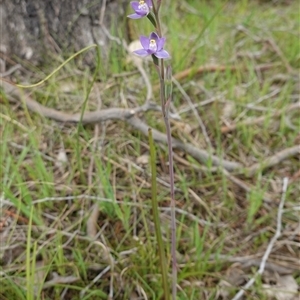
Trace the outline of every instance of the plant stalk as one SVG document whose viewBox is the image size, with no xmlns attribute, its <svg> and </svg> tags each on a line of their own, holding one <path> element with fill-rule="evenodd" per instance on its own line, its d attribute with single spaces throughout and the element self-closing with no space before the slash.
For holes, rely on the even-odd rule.
<svg viewBox="0 0 300 300">
<path fill-rule="evenodd" d="M 172 95 L 168 95 L 168 98 L 166 102 L 165 87 L 165 76 L 164 63 L 163 59 L 159 59 L 160 63 L 158 71 L 159 76 L 160 80 L 160 91 L 161 107 L 166 129 L 167 138 L 168 144 L 169 168 L 170 186 L 170 192 L 171 200 L 170 204 L 171 212 L 171 249 L 172 271 L 172 299 L 176 300 L 177 292 L 177 271 L 176 248 L 176 215 L 175 208 L 176 204 L 175 199 L 174 168 L 173 163 L 173 152 L 172 141 L 171 128 L 168 115 L 169 107 Z M 153 7 L 153 11 L 156 21 L 156 26 L 157 34 L 162 38 L 162 34 L 159 15 L 160 2 L 156 8 L 156 4 L 152 0 Z"/>
<path fill-rule="evenodd" d="M 160 93 L 161 101 L 163 116 L 165 124 L 168 143 L 169 168 L 170 186 L 170 192 L 171 200 L 170 204 L 171 210 L 171 248 L 172 270 L 172 300 L 176 300 L 177 288 L 177 271 L 176 250 L 176 219 L 175 204 L 176 206 L 175 198 L 174 177 L 173 154 L 172 140 L 170 123 L 168 116 L 168 109 L 170 99 L 168 99 L 168 104 L 165 100 L 165 86 L 164 79 L 160 77 Z M 164 64 L 161 64 L 162 69 Z"/>
<path fill-rule="evenodd" d="M 157 199 L 157 189 L 156 166 L 156 156 L 154 143 L 152 134 L 152 130 L 150 127 L 148 130 L 148 136 L 150 149 L 151 165 L 151 182 L 152 202 L 151 200 L 152 206 L 153 216 L 158 246 L 159 257 L 161 268 L 162 280 L 162 284 L 164 292 L 164 299 L 169 300 L 170 298 L 170 293 L 168 281 L 168 266 L 165 254 L 165 251 L 162 238 L 161 226 L 159 216 L 158 204 Z"/>
</svg>

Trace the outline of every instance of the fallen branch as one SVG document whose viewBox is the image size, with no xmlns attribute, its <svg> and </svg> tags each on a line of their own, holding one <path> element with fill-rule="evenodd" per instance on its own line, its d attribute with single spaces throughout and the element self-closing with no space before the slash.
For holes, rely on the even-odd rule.
<svg viewBox="0 0 300 300">
<path fill-rule="evenodd" d="M 133 109 L 111 108 L 90 112 L 86 112 L 83 114 L 82 121 L 83 124 L 92 124 L 110 120 L 120 120 L 125 121 L 136 129 L 147 135 L 149 126 L 136 116 L 138 113 L 153 110 L 159 110 L 156 104 L 147 101 L 144 105 Z M 82 113 L 70 114 L 46 107 L 32 99 L 29 95 L 23 95 L 20 90 L 12 83 L 2 79 L 2 87 L 7 95 L 25 104 L 28 109 L 45 117 L 53 119 L 53 120 L 65 123 L 76 123 L 80 122 L 81 114 Z M 227 170 L 231 171 L 242 168 L 242 164 L 221 159 L 213 155 L 190 144 L 184 143 L 174 138 L 172 142 L 174 148 L 185 151 L 197 160 L 204 163 L 211 159 L 214 166 L 221 166 Z M 154 129 L 153 130 L 153 137 L 155 141 L 167 143 L 166 135 Z"/>
<path fill-rule="evenodd" d="M 230 71 L 234 71 L 242 69 L 248 69 L 248 68 L 237 66 L 214 65 L 207 65 L 205 66 L 200 66 L 198 69 L 192 68 L 187 69 L 174 75 L 174 78 L 179 81 L 191 75 L 198 75 L 207 72 L 219 72 Z M 275 66 L 275 64 L 263 64 L 255 67 L 255 70 L 260 71 L 264 71 L 269 69 Z"/>
<path fill-rule="evenodd" d="M 178 140 L 173 138 L 172 143 L 173 147 L 177 149 L 181 150 L 189 154 L 198 161 L 204 163 L 211 159 L 213 166 L 221 166 L 228 171 L 233 171 L 242 168 L 242 165 L 236 162 L 233 162 L 221 159 L 215 156 L 210 154 L 204 150 L 198 148 L 188 143 L 184 143 Z M 130 125 L 141 132 L 146 136 L 149 126 L 145 123 L 139 118 L 134 116 L 134 117 L 130 118 L 126 120 Z M 166 143 L 167 141 L 166 135 L 154 129 L 153 130 L 153 136 L 156 141 Z"/>
<path fill-rule="evenodd" d="M 23 102 L 30 111 L 35 112 L 39 114 L 44 117 L 48 118 L 64 123 L 76 123 L 80 122 L 81 113 L 70 114 L 50 108 L 46 107 L 32 99 L 29 95 L 23 95 L 19 89 L 12 83 L 5 80 L 1 80 L 1 85 L 7 95 L 12 97 L 22 103 Z M 141 106 L 134 109 L 111 108 L 89 112 L 84 113 L 81 121 L 84 124 L 93 124 L 102 122 L 110 120 L 124 120 L 131 117 L 136 114 L 143 111 L 151 110 L 155 110 L 160 109 L 154 104 L 150 103 L 146 103 Z"/>
<path fill-rule="evenodd" d="M 222 127 L 221 130 L 222 133 L 226 133 L 231 132 L 235 130 L 240 127 L 244 126 L 255 125 L 263 123 L 266 119 L 266 116 L 260 116 L 262 117 L 248 119 L 243 122 L 241 122 L 227 126 Z M 291 105 L 284 108 L 284 109 L 275 112 L 270 116 L 274 118 L 279 117 L 284 114 L 288 112 L 296 110 L 300 108 L 300 102 L 298 102 Z"/>
<path fill-rule="evenodd" d="M 257 163 L 245 169 L 242 164 L 226 160 L 213 155 L 206 151 L 198 148 L 188 143 L 184 143 L 174 138 L 173 137 L 172 143 L 174 148 L 185 152 L 190 155 L 198 161 L 204 163 L 211 160 L 213 165 L 217 167 L 221 167 L 230 172 L 235 170 L 239 173 L 245 173 L 249 177 L 255 174 L 258 170 L 262 170 L 274 166 L 287 158 L 300 153 L 300 147 L 296 146 L 286 149 L 270 157 L 259 163 Z M 93 124 L 110 120 L 119 120 L 124 121 L 147 136 L 148 134 L 148 129 L 150 126 L 142 121 L 137 115 L 138 113 L 150 111 L 160 111 L 161 109 L 154 103 L 147 101 L 144 105 L 131 109 L 115 108 L 111 108 L 84 113 L 82 119 L 82 124 Z M 70 114 L 46 107 L 32 99 L 29 95 L 25 94 L 11 82 L 1 78 L 0 81 L 2 88 L 9 98 L 25 104 L 28 109 L 39 114 L 44 117 L 50 118 L 63 123 L 76 123 L 80 122 L 81 113 Z M 153 128 L 153 137 L 156 142 L 167 143 L 166 135 Z M 281 113 L 295 109 L 300 107 L 300 103 L 296 103 L 279 112 Z M 263 119 L 266 117 L 260 117 Z"/>
<path fill-rule="evenodd" d="M 191 76 L 192 77 L 205 73 L 212 72 L 223 72 L 228 71 L 233 72 L 239 70 L 245 70 L 249 69 L 249 68 L 241 66 L 236 66 L 216 65 L 204 65 L 206 66 L 201 66 L 197 68 L 192 67 L 175 74 L 173 77 L 175 80 L 180 81 L 187 77 Z M 278 64 L 271 63 L 273 64 L 268 63 L 270 64 L 263 64 L 259 65 L 254 68 L 257 71 L 265 71 L 270 69 L 277 65 Z M 158 90 L 159 86 L 160 85 L 155 85 L 153 89 L 154 90 Z"/>
<path fill-rule="evenodd" d="M 268 157 L 263 161 L 259 163 L 255 163 L 255 164 L 248 168 L 244 169 L 244 173 L 249 177 L 253 176 L 258 170 L 264 170 L 264 169 L 272 167 L 278 164 L 282 161 L 289 157 L 295 156 L 296 154 L 300 154 L 300 145 L 298 145 L 283 150 L 279 152 L 272 156 Z"/>
<path fill-rule="evenodd" d="M 210 261 L 214 262 L 218 262 L 220 261 L 234 263 L 239 263 L 241 268 L 244 270 L 248 270 L 254 267 L 259 267 L 261 263 L 261 259 L 255 258 L 259 255 L 256 254 L 252 256 L 238 257 L 232 257 L 225 255 L 219 254 L 221 255 L 213 254 L 211 255 L 210 256 Z M 299 270 L 299 263 L 298 265 L 290 264 L 289 266 L 285 266 L 281 265 L 278 261 L 274 262 L 268 261 L 270 262 L 266 262 L 265 266 L 265 270 L 272 272 L 275 272 L 280 275 L 286 275 L 291 274 L 296 271 Z M 215 260 L 217 256 L 218 260 Z"/>
<path fill-rule="evenodd" d="M 248 184 L 244 182 L 238 178 L 230 174 L 227 170 L 223 169 L 223 172 L 227 178 L 238 186 L 242 189 L 246 191 L 248 193 L 255 189 L 253 185 Z M 262 196 L 264 202 L 269 203 L 273 203 L 274 201 L 274 199 L 272 199 L 271 195 L 270 195 L 266 192 L 264 192 Z"/>
</svg>

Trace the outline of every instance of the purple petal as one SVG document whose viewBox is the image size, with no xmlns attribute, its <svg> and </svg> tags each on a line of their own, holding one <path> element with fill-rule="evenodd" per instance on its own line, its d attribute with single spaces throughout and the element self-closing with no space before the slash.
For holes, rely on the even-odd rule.
<svg viewBox="0 0 300 300">
<path fill-rule="evenodd" d="M 147 50 L 147 51 L 149 55 L 155 54 L 156 52 L 150 49 Z"/>
<path fill-rule="evenodd" d="M 130 3 L 133 9 L 137 15 L 140 15 L 140 18 L 147 15 L 147 11 L 140 9 L 139 8 L 139 4 L 140 6 L 139 2 L 132 2 Z M 138 19 L 138 17 L 134 18 L 137 19 Z"/>
<path fill-rule="evenodd" d="M 155 53 L 154 54 L 157 58 L 166 59 L 170 58 L 170 57 L 169 53 L 165 50 L 162 50 L 158 51 Z"/>
<path fill-rule="evenodd" d="M 142 6 L 140 4 L 140 2 L 134 1 L 130 3 L 132 7 L 136 14 L 143 16 L 145 16 L 149 13 L 150 9 L 147 3 L 146 3 Z M 145 8 L 143 9 L 141 9 L 141 7 Z"/>
<path fill-rule="evenodd" d="M 130 1 L 131 6 L 135 11 L 138 10 L 139 4 L 140 3 L 136 1 L 132 1 L 131 3 Z"/>
<path fill-rule="evenodd" d="M 149 55 L 148 51 L 144 49 L 140 49 L 132 52 L 140 56 L 144 57 L 148 55 Z"/>
<path fill-rule="evenodd" d="M 144 17 L 140 15 L 135 13 L 135 14 L 128 15 L 127 17 L 133 19 L 138 19 Z"/>
<path fill-rule="evenodd" d="M 145 16 L 147 15 L 147 12 L 143 10 L 139 9 L 138 8 L 135 12 L 140 15 Z"/>
<path fill-rule="evenodd" d="M 167 39 L 163 38 L 159 38 L 157 41 L 157 47 L 158 51 L 162 50 L 165 43 L 165 40 Z"/>
<path fill-rule="evenodd" d="M 135 12 L 138 14 L 144 17 L 145 16 L 149 15 L 148 14 L 147 12 L 141 9 L 139 9 Z"/>
<path fill-rule="evenodd" d="M 141 44 L 142 45 L 144 49 L 148 50 L 149 49 L 149 45 L 150 41 L 148 37 L 144 36 L 140 36 L 140 40 Z"/>
<path fill-rule="evenodd" d="M 156 42 L 156 44 L 159 38 L 159 36 L 154 32 L 153 31 L 150 35 L 150 39 L 154 39 Z"/>
<path fill-rule="evenodd" d="M 152 5 L 152 0 L 146 0 L 146 3 L 151 9 Z"/>
</svg>

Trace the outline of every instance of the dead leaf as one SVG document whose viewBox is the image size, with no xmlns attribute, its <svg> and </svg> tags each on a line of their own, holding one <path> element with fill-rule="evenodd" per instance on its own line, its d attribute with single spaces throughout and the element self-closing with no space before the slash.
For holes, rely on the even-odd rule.
<svg viewBox="0 0 300 300">
<path fill-rule="evenodd" d="M 230 289 L 234 288 L 233 287 L 229 282 L 225 280 L 221 280 L 218 285 L 218 289 L 216 297 L 216 299 L 228 299 L 230 294 Z"/>
<path fill-rule="evenodd" d="M 235 112 L 235 103 L 231 101 L 226 101 L 226 102 L 223 109 L 222 114 L 222 118 L 224 118 L 226 120 L 231 120 L 232 118 L 232 116 Z"/>
<path fill-rule="evenodd" d="M 139 156 L 136 160 L 137 164 L 146 165 L 150 164 L 149 163 L 149 160 L 150 158 L 148 154 L 146 154 Z"/>
<path fill-rule="evenodd" d="M 130 295 L 130 300 L 136 300 L 140 299 L 140 298 L 136 292 L 134 291 L 132 291 Z"/>
<path fill-rule="evenodd" d="M 56 285 L 65 284 L 70 284 L 79 281 L 80 279 L 79 277 L 71 276 L 59 276 L 57 273 L 53 272 L 52 274 L 53 278 L 50 280 L 45 282 L 43 286 L 43 289 L 46 289 L 52 287 Z"/>
<path fill-rule="evenodd" d="M 225 299 L 229 299 L 230 293 L 231 290 L 236 287 L 240 286 L 244 284 L 246 280 L 246 276 L 239 263 L 234 263 L 236 264 L 231 265 L 229 269 L 226 271 L 226 275 L 224 279 L 223 279 L 219 282 L 218 287 L 217 298 Z"/>
<path fill-rule="evenodd" d="M 98 218 L 99 214 L 99 208 L 97 204 L 94 204 L 93 208 L 92 206 L 92 211 L 87 221 L 87 235 L 92 238 L 95 238 L 98 232 L 97 225 Z"/>
<path fill-rule="evenodd" d="M 37 288 L 42 284 L 43 284 L 47 273 L 46 272 L 45 264 L 44 261 L 37 261 L 36 264 L 35 272 L 34 277 L 34 281 L 35 285 Z"/>
<path fill-rule="evenodd" d="M 235 86 L 234 88 L 234 92 L 235 96 L 237 99 L 241 98 L 246 95 L 246 89 L 244 87 L 240 86 Z"/>
<path fill-rule="evenodd" d="M 246 276 L 247 277 L 245 273 L 242 269 L 240 264 L 238 263 L 234 263 L 236 264 L 231 265 L 229 269 L 227 270 L 225 279 L 233 285 L 236 286 L 240 286 L 244 284 L 246 280 Z"/>
<path fill-rule="evenodd" d="M 59 150 L 59 154 L 58 152 L 55 163 L 55 165 L 63 174 L 65 171 L 65 167 L 68 161 L 68 159 L 64 148 L 62 148 Z"/>
<path fill-rule="evenodd" d="M 76 85 L 73 83 L 69 82 L 65 82 L 61 84 L 60 87 L 61 92 L 66 93 L 73 93 L 71 92 L 76 91 Z"/>
<path fill-rule="evenodd" d="M 187 123 L 186 123 L 184 124 L 183 124 L 182 128 L 185 134 L 186 132 L 187 136 L 189 133 L 190 135 L 193 129 L 191 125 Z"/>
<path fill-rule="evenodd" d="M 287 276 L 279 276 L 275 278 L 277 284 L 273 285 L 267 284 L 263 284 L 264 291 L 268 296 L 273 297 L 278 300 L 293 300 L 298 298 L 296 296 L 298 292 L 298 285 L 294 278 L 290 275 L 285 275 Z"/>
</svg>

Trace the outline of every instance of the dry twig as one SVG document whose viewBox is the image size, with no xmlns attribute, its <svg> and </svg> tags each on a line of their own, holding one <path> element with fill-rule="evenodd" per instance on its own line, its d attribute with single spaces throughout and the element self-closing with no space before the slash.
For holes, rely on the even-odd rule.
<svg viewBox="0 0 300 300">
<path fill-rule="evenodd" d="M 46 107 L 33 100 L 29 95 L 22 95 L 21 91 L 12 83 L 2 79 L 2 85 L 7 95 L 24 103 L 28 109 L 41 115 L 63 123 L 77 123 L 81 120 L 83 124 L 94 124 L 100 122 L 111 120 L 120 120 L 125 121 L 135 128 L 143 133 L 143 134 L 148 135 L 148 130 L 149 126 L 136 116 L 138 113 L 153 110 L 158 110 L 157 105 L 147 101 L 143 105 L 133 109 L 111 108 L 98 111 L 89 112 L 85 112 L 81 118 L 81 113 L 70 114 Z M 185 144 L 174 138 L 172 142 L 173 147 L 187 152 L 196 159 L 201 162 L 205 162 L 211 159 L 214 166 L 221 166 L 229 171 L 231 171 L 242 167 L 242 165 L 238 163 L 224 160 L 210 154 L 204 150 L 199 149 L 189 144 Z M 166 135 L 154 129 L 153 130 L 153 137 L 155 141 L 166 143 L 167 141 Z"/>
<path fill-rule="evenodd" d="M 221 130 L 222 133 L 227 133 L 235 130 L 238 128 L 243 126 L 254 125 L 260 124 L 264 122 L 266 118 L 266 116 L 262 116 L 257 118 L 253 118 L 234 124 L 230 124 L 232 125 L 222 127 Z M 279 117 L 284 114 L 288 112 L 290 112 L 296 110 L 300 108 L 300 101 L 289 106 L 288 106 L 281 110 L 275 111 L 272 115 L 273 118 Z"/>
<path fill-rule="evenodd" d="M 174 75 L 174 78 L 179 81 L 187 77 L 202 74 L 206 72 L 219 72 L 232 71 L 236 71 L 241 69 L 245 69 L 245 68 L 237 66 L 214 65 L 213 65 L 204 65 L 206 66 L 201 66 L 195 69 L 196 68 L 189 68 L 185 70 Z M 275 66 L 273 65 L 275 64 L 263 64 L 255 67 L 255 70 L 265 71 Z"/>
<path fill-rule="evenodd" d="M 198 112 L 194 106 L 192 101 L 191 99 L 182 87 L 178 81 L 174 78 L 173 77 L 173 82 L 181 93 L 185 99 L 188 103 L 196 118 L 202 131 L 204 137 L 207 145 L 208 145 L 211 150 L 212 148 L 212 144 L 209 138 L 205 125 L 202 120 Z"/>
<path fill-rule="evenodd" d="M 245 169 L 244 171 L 246 175 L 250 177 L 254 175 L 258 170 L 260 170 L 272 167 L 289 157 L 295 156 L 296 154 L 300 154 L 300 145 L 297 145 L 283 150 L 279 152 L 272 156 L 268 157 L 262 162 L 253 164 L 251 167 Z"/>
<path fill-rule="evenodd" d="M 210 160 L 214 166 L 221 167 L 228 171 L 236 171 L 248 174 L 248 176 L 252 176 L 257 170 L 272 167 L 288 157 L 296 155 L 300 151 L 299 146 L 295 146 L 284 150 L 272 156 L 267 158 L 263 161 L 245 169 L 244 169 L 241 163 L 226 160 L 213 155 L 206 151 L 198 148 L 188 143 L 184 143 L 178 140 L 173 138 L 172 143 L 173 147 L 187 153 L 200 162 L 205 163 Z M 132 109 L 112 108 L 89 112 L 84 113 L 81 120 L 83 124 L 93 124 L 110 120 L 119 120 L 124 121 L 145 135 L 148 134 L 149 125 L 145 123 L 137 116 L 139 113 L 154 110 L 161 110 L 156 104 L 146 101 L 144 105 Z M 3 79 L 0 81 L 5 92 L 12 100 L 16 99 L 17 101 L 24 102 L 28 109 L 41 115 L 63 123 L 79 123 L 81 118 L 81 113 L 70 114 L 46 107 L 33 100 L 29 95 L 23 95 L 21 91 L 12 83 Z M 167 138 L 164 134 L 154 129 L 152 129 L 154 141 L 163 143 L 167 143 Z M 300 103 L 296 103 L 285 109 L 277 112 L 272 116 L 278 116 L 285 112 L 293 110 L 300 107 Z M 255 121 L 251 120 L 243 123 L 245 125 L 263 122 L 265 118 L 264 116 L 259 118 Z M 234 125 L 223 130 L 224 133 L 235 129 L 237 125 Z"/>
<path fill-rule="evenodd" d="M 283 180 L 282 195 L 278 210 L 277 221 L 277 227 L 275 235 L 274 235 L 269 244 L 264 254 L 258 271 L 257 272 L 247 283 L 234 297 L 232 300 L 238 300 L 244 295 L 245 291 L 251 287 L 254 283 L 257 277 L 257 276 L 262 275 L 265 269 L 267 261 L 272 250 L 277 240 L 281 235 L 282 221 L 282 216 L 285 199 L 287 189 L 288 185 L 288 179 L 286 176 Z"/>
</svg>

